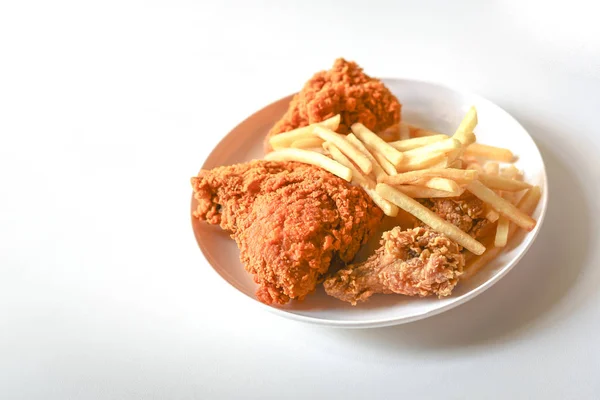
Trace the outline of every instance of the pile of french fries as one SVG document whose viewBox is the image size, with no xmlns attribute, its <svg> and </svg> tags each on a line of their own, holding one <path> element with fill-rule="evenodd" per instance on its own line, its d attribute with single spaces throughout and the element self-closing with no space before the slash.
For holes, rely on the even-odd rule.
<svg viewBox="0 0 600 400">
<path fill-rule="evenodd" d="M 389 130 L 387 135 L 377 135 L 358 122 L 351 126 L 352 133 L 346 136 L 336 133 L 340 123 L 339 114 L 324 121 L 270 137 L 270 143 L 274 150 L 264 158 L 270 160 L 297 161 L 318 166 L 347 181 L 361 187 L 388 216 L 394 217 L 402 209 L 459 244 L 477 257 L 471 257 L 463 277 L 470 277 L 500 253 L 519 227 L 530 232 L 537 223 L 531 216 L 541 196 L 540 187 L 534 187 L 523 181 L 520 171 L 512 164 L 501 168 L 500 163 L 512 163 L 515 157 L 510 150 L 477 143 L 474 130 L 478 122 L 476 109 L 471 107 L 453 135 L 449 136 L 402 123 L 393 128 L 397 131 L 394 141 L 387 142 L 381 137 L 389 137 Z M 461 196 L 467 190 L 486 204 L 486 218 L 496 226 L 492 236 L 478 241 L 415 200 L 421 198 L 449 198 Z M 491 243 L 485 246 L 486 239 Z"/>
</svg>

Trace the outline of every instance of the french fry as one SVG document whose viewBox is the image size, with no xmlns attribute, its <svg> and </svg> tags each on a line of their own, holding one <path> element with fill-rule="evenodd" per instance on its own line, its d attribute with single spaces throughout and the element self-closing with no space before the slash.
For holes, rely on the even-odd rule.
<svg viewBox="0 0 600 400">
<path fill-rule="evenodd" d="M 472 143 L 466 146 L 465 154 L 472 156 L 484 155 L 491 151 L 497 151 L 494 149 L 506 150 L 499 148 L 494 148 L 490 146 L 481 145 L 475 142 L 476 138 L 472 132 L 462 133 L 458 136 L 451 136 L 456 139 L 460 140 L 462 144 L 464 138 L 466 143 Z M 433 131 L 419 128 L 411 125 L 409 125 L 412 139 L 423 139 L 432 137 L 436 137 L 439 140 L 451 137 L 448 135 Z M 498 161 L 505 161 L 506 155 L 505 153 L 502 159 L 498 159 Z M 470 152 L 466 150 L 473 146 Z M 477 121 L 475 119 L 475 126 Z M 458 133 L 458 129 L 455 134 Z M 487 149 L 491 148 L 495 150 Z M 466 118 L 470 115 L 468 114 Z M 494 158 L 486 157 L 492 159 Z M 512 160 L 512 158 L 508 161 Z"/>
<path fill-rule="evenodd" d="M 473 253 L 479 255 L 484 253 L 486 249 L 483 245 L 461 230 L 452 224 L 446 221 L 430 210 L 413 199 L 409 197 L 400 191 L 386 184 L 378 184 L 376 188 L 377 192 L 383 197 L 414 216 L 435 230 L 445 235 Z"/>
<path fill-rule="evenodd" d="M 428 138 L 436 137 L 436 141 L 446 139 L 452 137 L 460 141 L 467 143 L 471 143 L 470 147 L 471 146 L 477 143 L 473 143 L 476 139 L 475 135 L 471 132 L 466 133 L 462 133 L 457 136 L 456 135 L 452 136 L 429 130 L 423 129 L 409 125 L 413 139 L 414 140 L 418 139 L 423 140 L 433 140 Z M 463 143 L 463 151 L 466 147 Z"/>
<path fill-rule="evenodd" d="M 426 168 L 446 168 L 450 165 L 450 161 L 447 155 L 437 162 L 427 166 Z"/>
<path fill-rule="evenodd" d="M 493 223 L 497 222 L 499 218 L 499 214 L 489 205 L 484 203 L 484 208 L 485 218 L 489 221 Z"/>
<path fill-rule="evenodd" d="M 433 154 L 448 153 L 456 149 L 460 149 L 462 145 L 461 142 L 453 138 L 449 138 L 441 141 L 435 142 L 425 146 L 403 152 L 405 157 L 416 157 Z"/>
<path fill-rule="evenodd" d="M 537 225 L 535 220 L 519 210 L 519 209 L 498 195 L 478 180 L 477 180 L 467 184 L 467 189 L 477 197 L 494 208 L 499 214 L 504 216 L 522 228 L 530 231 Z"/>
<path fill-rule="evenodd" d="M 447 167 L 448 157 L 444 153 L 438 154 L 434 153 L 432 154 L 428 154 L 412 157 L 405 157 L 404 161 L 396 168 L 398 172 L 405 172 L 422 169 L 438 167 L 443 168 Z"/>
<path fill-rule="evenodd" d="M 461 142 L 464 146 L 468 146 L 475 142 L 476 138 L 473 132 L 478 122 L 477 116 L 477 112 L 475 107 L 471 107 L 461 122 L 455 133 L 453 137 Z"/>
<path fill-rule="evenodd" d="M 394 187 L 408 196 L 412 198 L 440 198 L 457 197 L 463 194 L 465 189 L 461 188 L 456 192 L 451 192 L 434 189 L 422 186 L 412 185 L 400 185 Z"/>
<path fill-rule="evenodd" d="M 495 176 L 499 175 L 499 164 L 496 162 L 489 162 L 484 165 L 484 172 L 489 175 L 495 175 Z"/>
<path fill-rule="evenodd" d="M 315 126 L 322 126 L 334 131 L 338 129 L 342 117 L 338 114 L 338 115 L 318 123 L 302 127 L 286 132 L 274 135 L 269 140 L 270 145 L 276 150 L 289 147 L 294 141 L 314 137 L 314 130 Z"/>
<path fill-rule="evenodd" d="M 369 174 L 371 172 L 373 167 L 371 162 L 364 154 L 359 151 L 349 142 L 342 136 L 328 129 L 318 126 L 317 125 L 314 129 L 315 134 L 325 141 L 331 142 L 357 165 L 365 174 Z"/>
<path fill-rule="evenodd" d="M 365 143 L 363 144 L 379 164 L 385 172 L 389 175 L 396 175 L 397 173 L 396 167 L 388 160 L 386 159 L 384 155 L 379 152 L 374 148 Z"/>
<path fill-rule="evenodd" d="M 468 170 L 472 170 L 476 171 L 481 174 L 484 173 L 483 168 L 479 163 L 475 162 L 471 162 L 466 165 L 466 169 Z"/>
<path fill-rule="evenodd" d="M 522 176 L 520 172 L 513 164 L 510 165 L 502 169 L 500 175 L 503 177 L 508 179 L 521 180 Z"/>
<path fill-rule="evenodd" d="M 448 139 L 448 136 L 439 134 L 437 135 L 420 137 L 416 138 L 411 138 L 404 140 L 395 141 L 388 144 L 400 151 L 408 151 L 447 139 Z"/>
<path fill-rule="evenodd" d="M 291 131 L 275 135 L 270 138 L 269 142 L 273 150 L 279 150 L 287 148 L 290 148 L 293 143 L 304 140 L 316 138 L 316 136 L 312 132 L 312 127 L 310 131 L 302 129 L 308 127 L 298 128 L 304 130 L 297 132 Z"/>
<path fill-rule="evenodd" d="M 477 164 L 481 166 L 481 165 L 477 157 L 475 157 L 463 154 L 461 159 L 465 162 L 466 166 L 467 165 L 474 163 Z"/>
<path fill-rule="evenodd" d="M 519 177 L 520 173 L 518 169 L 514 165 L 510 165 L 510 166 L 503 168 L 500 174 L 503 178 L 514 180 Z M 513 192 L 504 191 L 501 196 L 511 203 L 515 204 L 517 199 L 517 193 Z"/>
<path fill-rule="evenodd" d="M 459 149 L 454 149 L 450 151 L 446 154 L 448 158 L 448 162 L 447 165 L 449 165 L 453 163 L 461 157 L 463 153 L 463 149 L 461 148 L 457 148 Z"/>
<path fill-rule="evenodd" d="M 309 137 L 311 138 L 300 139 L 295 141 L 291 143 L 290 147 L 293 148 L 307 149 L 318 148 L 322 146 L 323 142 L 323 140 L 317 137 Z"/>
<path fill-rule="evenodd" d="M 315 152 L 323 155 L 327 155 L 326 151 L 321 147 L 322 148 L 314 148 L 310 149 L 311 152 Z"/>
<path fill-rule="evenodd" d="M 404 140 L 410 139 L 410 130 L 407 124 L 403 122 L 400 122 L 399 127 L 399 138 L 401 141 Z"/>
<path fill-rule="evenodd" d="M 467 145 L 472 144 L 476 141 L 476 137 L 474 133 L 472 132 L 465 132 L 461 134 L 460 139 L 458 139 L 463 145 L 464 146 L 469 146 Z"/>
<path fill-rule="evenodd" d="M 449 168 L 437 169 L 431 168 L 397 174 L 398 175 L 392 177 L 388 176 L 384 177 L 381 181 L 392 185 L 405 184 L 412 184 L 424 178 L 431 178 L 435 177 L 451 179 L 459 183 L 467 183 L 472 181 L 478 177 L 478 172 L 473 170 L 466 170 Z"/>
<path fill-rule="evenodd" d="M 371 150 L 374 157 L 378 162 L 387 174 L 392 176 L 397 174 L 397 171 L 393 164 L 388 160 L 382 154 L 375 150 Z"/>
<path fill-rule="evenodd" d="M 375 190 L 376 183 L 354 166 L 352 162 L 331 142 L 325 142 L 323 146 L 330 154 L 333 159 L 348 168 L 352 171 L 352 182 L 361 187 L 383 211 L 385 215 L 393 217 L 397 215 L 399 210 L 398 207 L 382 197 Z"/>
<path fill-rule="evenodd" d="M 496 162 L 488 162 L 484 164 L 483 169 L 486 174 L 492 176 L 499 176 L 499 164 Z M 497 221 L 499 218 L 499 214 L 495 210 L 491 209 L 486 215 L 487 219 L 493 222 Z M 502 191 L 498 190 L 494 190 L 497 194 L 504 198 L 506 198 L 502 193 Z"/>
<path fill-rule="evenodd" d="M 351 126 L 352 131 L 369 149 L 373 149 L 380 153 L 396 167 L 403 161 L 403 154 L 387 143 L 373 132 L 368 129 L 361 123 L 356 123 Z"/>
<path fill-rule="evenodd" d="M 518 201 L 516 201 L 518 198 L 518 193 L 516 192 L 503 191 L 502 193 L 501 191 L 501 197 L 502 197 L 509 202 L 514 204 Z"/>
<path fill-rule="evenodd" d="M 525 182 L 524 182 L 484 173 L 479 173 L 478 179 L 486 186 L 491 189 L 498 190 L 515 192 L 530 188 L 531 188 L 531 185 Z"/>
<path fill-rule="evenodd" d="M 434 177 L 424 182 L 423 186 L 433 189 L 452 193 L 456 193 L 460 192 L 460 186 L 456 182 L 446 178 Z"/>
<path fill-rule="evenodd" d="M 518 203 L 518 209 L 522 212 L 528 215 L 531 215 L 537 206 L 538 202 L 541 197 L 541 190 L 539 186 L 534 186 L 528 190 Z"/>
<path fill-rule="evenodd" d="M 467 155 L 474 156 L 502 162 L 511 162 L 514 160 L 514 156 L 512 152 L 508 149 L 491 146 L 477 143 L 473 143 L 467 147 L 466 146 L 465 153 Z"/>
<path fill-rule="evenodd" d="M 375 158 L 374 156 L 354 134 L 350 133 L 350 134 L 346 136 L 346 140 L 353 145 L 371 161 L 373 167 L 373 171 L 372 171 L 374 175 L 376 180 L 382 179 L 388 175 L 386 172 Z M 389 164 L 393 170 L 395 173 L 395 168 Z"/>
<path fill-rule="evenodd" d="M 485 216 L 487 220 L 493 223 L 498 221 L 500 217 L 498 213 L 495 210 L 491 209 L 487 210 L 487 211 Z"/>
<path fill-rule="evenodd" d="M 278 161 L 295 161 L 313 165 L 320 167 L 345 180 L 350 182 L 352 178 L 352 171 L 348 168 L 322 154 L 316 152 L 300 149 L 287 148 L 268 153 L 265 157 L 265 160 Z"/>
<path fill-rule="evenodd" d="M 498 220 L 494 244 L 495 247 L 505 247 L 507 243 L 508 239 L 509 229 L 510 225 L 510 221 L 505 217 L 501 216 Z"/>
<path fill-rule="evenodd" d="M 474 276 L 481 268 L 489 263 L 499 255 L 504 249 L 503 247 L 496 247 L 493 245 L 488 248 L 484 254 L 478 257 L 471 259 L 466 268 L 465 271 L 461 277 L 462 280 L 468 279 Z M 540 187 L 534 186 L 526 192 L 526 193 L 520 201 L 517 207 L 523 213 L 528 215 L 532 214 L 535 209 L 536 208 L 541 196 Z M 518 227 L 514 224 L 509 225 L 508 240 L 512 239 Z"/>
<path fill-rule="evenodd" d="M 448 165 L 449 168 L 462 169 L 463 167 L 463 161 L 459 159 L 458 159 Z"/>
</svg>

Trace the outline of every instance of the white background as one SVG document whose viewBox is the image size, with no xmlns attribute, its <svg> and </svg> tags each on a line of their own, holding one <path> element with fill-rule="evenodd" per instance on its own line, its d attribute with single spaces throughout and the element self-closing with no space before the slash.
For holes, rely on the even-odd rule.
<svg viewBox="0 0 600 400">
<path fill-rule="evenodd" d="M 273 2 L 140 1 L 66 2 L 1 2 L 0 12 L 0 399 L 59 399 L 371 398 L 459 399 L 464 398 L 598 398 L 600 394 L 600 292 L 599 205 L 600 189 L 600 35 L 595 12 L 581 0 L 556 3 L 544 1 L 321 1 Z M 466 305 L 427 320 L 392 328 L 352 331 L 302 325 L 264 312 L 223 283 L 204 260 L 192 235 L 189 218 L 190 176 L 195 174 L 215 144 L 238 122 L 269 102 L 296 91 L 313 72 L 329 67 L 338 55 L 357 60 L 371 75 L 426 79 L 463 87 L 487 97 L 514 115 L 536 139 L 547 164 L 551 194 L 547 220 L 536 243 L 520 264 L 496 286 Z"/>
</svg>

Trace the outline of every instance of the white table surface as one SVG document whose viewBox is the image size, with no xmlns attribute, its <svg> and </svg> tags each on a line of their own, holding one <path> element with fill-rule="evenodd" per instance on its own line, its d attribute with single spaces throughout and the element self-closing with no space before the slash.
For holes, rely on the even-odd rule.
<svg viewBox="0 0 600 400">
<path fill-rule="evenodd" d="M 581 0 L 557 3 L 537 1 L 383 2 L 384 1 L 206 2 L 189 1 L 2 2 L 0 14 L 0 399 L 416 398 L 423 399 L 596 398 L 600 395 L 600 256 L 599 241 L 600 207 L 600 33 L 594 11 Z M 265 104 L 299 89 L 312 72 L 329 67 L 338 55 L 357 60 L 372 75 L 426 79 L 459 86 L 486 96 L 513 114 L 534 135 L 547 164 L 551 194 L 547 219 L 537 242 L 520 264 L 496 286 L 466 305 L 427 320 L 392 328 L 352 331 L 310 326 L 279 318 L 242 299 L 217 276 L 203 258 L 192 235 L 189 218 L 190 176 L 196 172 L 219 139 L 241 120 Z"/>
</svg>

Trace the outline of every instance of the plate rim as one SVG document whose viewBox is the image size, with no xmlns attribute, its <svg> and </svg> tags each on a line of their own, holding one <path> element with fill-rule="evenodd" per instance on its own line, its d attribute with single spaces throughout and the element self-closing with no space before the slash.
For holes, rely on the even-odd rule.
<svg viewBox="0 0 600 400">
<path fill-rule="evenodd" d="M 383 77 L 378 79 L 385 83 L 391 81 L 402 81 L 436 86 L 459 94 L 466 97 L 470 97 L 496 108 L 507 117 L 513 120 L 532 141 L 541 161 L 542 179 L 544 188 L 538 207 L 541 207 L 539 217 L 535 228 L 523 239 L 525 247 L 513 260 L 504 266 L 495 274 L 477 287 L 445 305 L 430 311 L 424 311 L 401 317 L 380 318 L 371 320 L 349 321 L 332 320 L 297 314 L 286 310 L 268 305 L 245 293 L 231 282 L 212 265 L 205 247 L 198 238 L 194 226 L 195 218 L 190 214 L 194 236 L 204 258 L 211 268 L 233 291 L 270 312 L 282 317 L 296 321 L 322 326 L 351 329 L 374 328 L 398 325 L 413 322 L 440 314 L 457 307 L 478 296 L 493 286 L 514 268 L 527 253 L 538 236 L 544 222 L 547 210 L 549 189 L 546 164 L 542 154 L 534 139 L 518 120 L 503 108 L 490 100 L 476 93 L 453 86 L 433 81 L 399 77 Z M 210 153 L 202 165 L 201 169 L 212 168 L 213 160 L 217 149 L 224 145 L 231 133 L 254 118 L 262 111 L 280 102 L 293 97 L 294 93 L 278 99 L 264 106 L 234 126 L 217 144 Z M 194 196 L 192 191 L 191 208 L 193 213 Z"/>
</svg>

